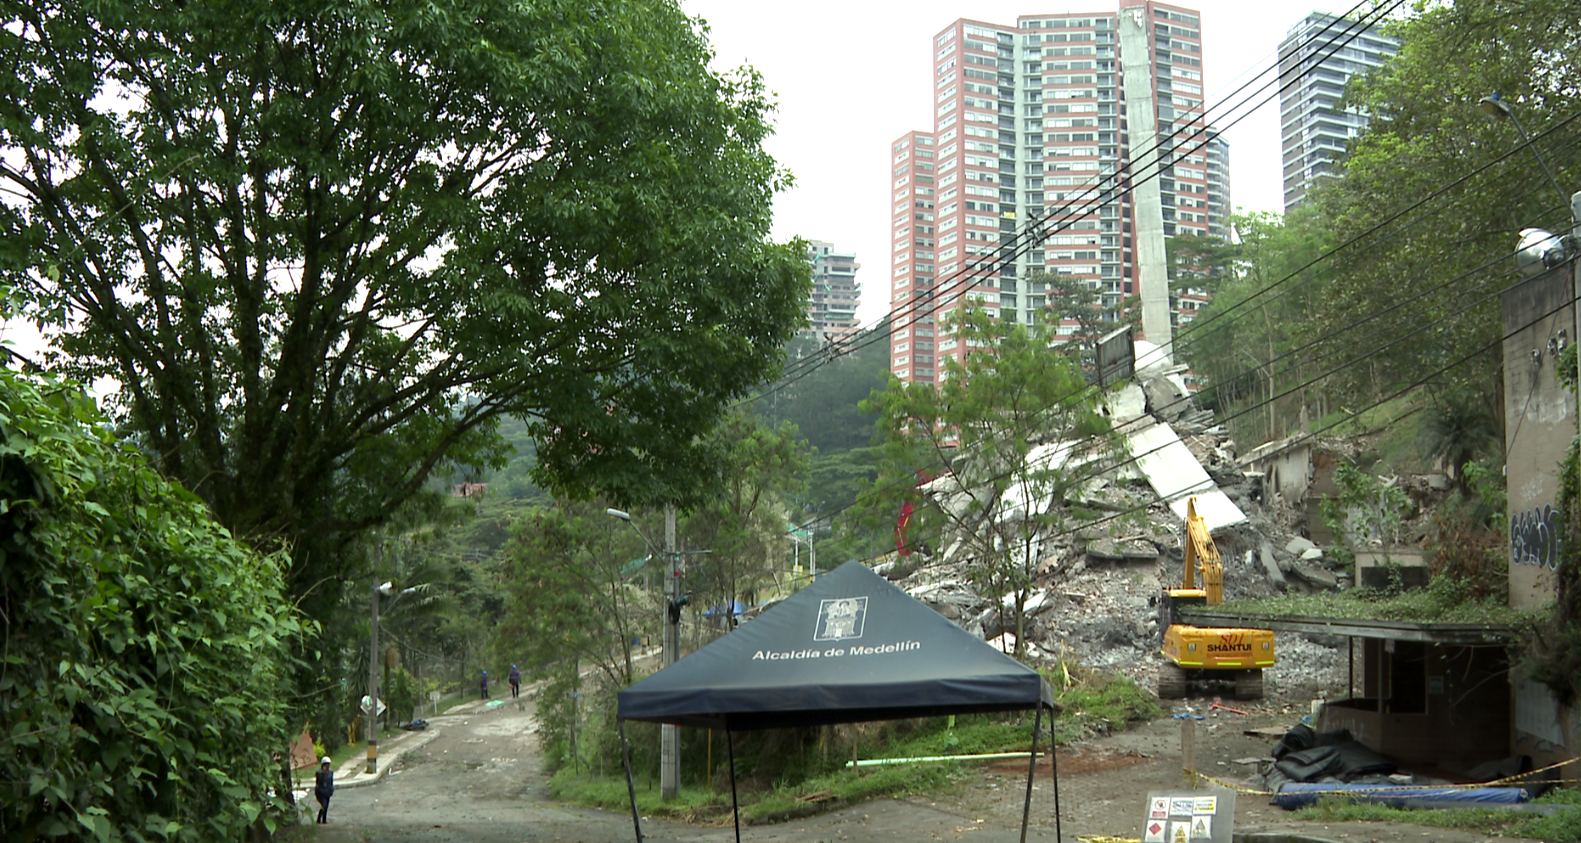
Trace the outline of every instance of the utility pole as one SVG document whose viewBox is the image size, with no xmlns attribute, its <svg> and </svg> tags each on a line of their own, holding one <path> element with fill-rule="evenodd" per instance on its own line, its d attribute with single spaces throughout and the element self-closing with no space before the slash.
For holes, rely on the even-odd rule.
<svg viewBox="0 0 1581 843">
<path fill-rule="evenodd" d="M 810 571 L 809 582 L 815 580 L 817 575 L 816 554 L 815 527 L 815 522 L 809 522 L 808 529 L 809 559 L 809 567 Z"/>
<path fill-rule="evenodd" d="M 605 510 L 608 516 L 627 522 L 643 541 L 650 554 L 660 556 L 663 567 L 662 595 L 664 615 L 661 620 L 661 651 L 662 667 L 668 667 L 679 658 L 678 624 L 681 610 L 689 600 L 680 594 L 680 578 L 682 574 L 681 554 L 677 548 L 677 511 L 674 505 L 667 505 L 665 511 L 665 543 L 662 551 L 654 547 L 653 543 L 632 520 L 628 512 L 612 508 Z M 675 725 L 661 723 L 661 747 L 660 770 L 661 798 L 666 801 L 675 799 L 678 794 L 679 765 L 678 734 Z"/>
<path fill-rule="evenodd" d="M 667 667 L 677 661 L 679 648 L 678 633 L 678 608 L 680 573 L 680 556 L 677 550 L 677 512 L 674 504 L 665 507 L 665 548 L 664 557 L 665 571 L 663 592 L 666 615 L 663 629 L 662 656 L 663 665 Z M 661 799 L 667 801 L 678 797 L 679 760 L 677 727 L 672 724 L 661 724 L 661 768 L 660 775 Z"/>
<path fill-rule="evenodd" d="M 379 606 L 381 591 L 389 588 L 389 584 L 380 585 L 376 583 L 371 592 L 371 640 L 369 686 L 369 709 L 367 715 L 367 739 L 366 772 L 370 775 L 377 773 L 377 726 L 378 698 Z"/>
</svg>

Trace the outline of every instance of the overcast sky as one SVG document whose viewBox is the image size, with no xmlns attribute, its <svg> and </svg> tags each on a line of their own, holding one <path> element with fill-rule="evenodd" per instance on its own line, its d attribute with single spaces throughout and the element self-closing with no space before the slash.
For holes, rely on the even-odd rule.
<svg viewBox="0 0 1581 843">
<path fill-rule="evenodd" d="M 882 3 L 871 0 L 803 0 L 787 4 L 762 4 L 730 0 L 681 0 L 683 10 L 708 22 L 719 68 L 751 64 L 778 98 L 777 131 L 767 148 L 795 177 L 796 185 L 776 200 L 774 234 L 780 240 L 796 236 L 832 242 L 842 251 L 854 252 L 862 266 L 857 277 L 863 288 L 859 322 L 868 326 L 887 313 L 890 237 L 890 143 L 908 130 L 932 130 L 932 36 L 960 17 L 1013 26 L 1019 15 L 1115 10 L 1116 0 L 1069 0 L 1056 4 L 1003 0 L 914 0 L 908 3 Z M 1272 80 L 1278 43 L 1296 23 L 1313 11 L 1347 12 L 1355 3 L 1333 0 L 1175 0 L 1174 5 L 1201 11 L 1205 106 L 1230 145 L 1231 201 L 1239 210 L 1283 212 L 1277 98 L 1253 110 L 1250 103 L 1230 113 L 1223 108 Z M 1245 93 L 1229 98 L 1247 80 L 1254 82 Z M 1273 86 L 1251 100 L 1260 103 Z"/>
</svg>

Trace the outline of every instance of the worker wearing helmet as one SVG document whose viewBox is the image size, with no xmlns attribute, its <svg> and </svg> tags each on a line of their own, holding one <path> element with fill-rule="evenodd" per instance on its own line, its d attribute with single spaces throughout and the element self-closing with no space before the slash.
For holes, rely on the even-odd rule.
<svg viewBox="0 0 1581 843">
<path fill-rule="evenodd" d="M 329 803 L 334 790 L 334 775 L 331 766 L 331 759 L 327 756 L 322 758 L 315 778 L 315 796 L 321 807 L 318 813 L 316 822 L 320 824 L 327 824 L 327 812 Z"/>
</svg>

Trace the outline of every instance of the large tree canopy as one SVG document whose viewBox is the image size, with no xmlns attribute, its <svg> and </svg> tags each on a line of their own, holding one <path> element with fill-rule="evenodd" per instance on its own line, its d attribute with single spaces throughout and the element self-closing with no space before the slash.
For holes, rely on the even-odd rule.
<svg viewBox="0 0 1581 843">
<path fill-rule="evenodd" d="M 1436 394 L 1493 394 L 1500 363 L 1497 292 L 1516 280 L 1513 257 L 1518 230 L 1532 225 L 1559 231 L 1570 223 L 1564 194 L 1581 187 L 1574 103 L 1581 70 L 1572 59 L 1581 43 L 1581 25 L 1569 0 L 1443 0 L 1419 4 L 1418 13 L 1389 27 L 1403 46 L 1380 71 L 1353 79 L 1346 97 L 1371 115 L 1371 125 L 1353 143 L 1340 177 L 1314 193 L 1321 224 L 1346 251 L 1289 287 L 1319 286 L 1322 292 L 1307 333 L 1320 342 L 1310 362 L 1318 371 L 1351 362 L 1329 386 L 1337 394 L 1377 396 L 1420 381 Z M 1489 119 L 1478 107 L 1480 98 L 1499 91 L 1533 138 L 1528 150 L 1514 125 Z M 1555 189 L 1534 152 L 1554 169 L 1560 186 Z"/>
<path fill-rule="evenodd" d="M 616 499 L 688 501 L 713 466 L 696 449 L 723 404 L 770 375 L 798 322 L 809 280 L 796 251 L 767 241 L 771 195 L 786 179 L 762 148 L 770 105 L 754 73 L 714 74 L 703 32 L 669 0 L 492 0 L 372 3 L 332 0 L 197 3 L 180 0 L 9 3 L 0 38 L 0 183 L 5 190 L 0 226 L 8 278 L 29 295 L 34 319 L 55 327 L 56 364 L 83 380 L 109 377 L 121 383 L 118 411 L 162 470 L 200 493 L 227 527 L 255 540 L 276 535 L 296 544 L 298 590 L 303 547 L 356 534 L 419 494 L 436 466 L 500 464 L 494 421 L 505 412 L 527 417 L 538 447 L 538 480 L 559 492 L 609 491 Z"/>
</svg>

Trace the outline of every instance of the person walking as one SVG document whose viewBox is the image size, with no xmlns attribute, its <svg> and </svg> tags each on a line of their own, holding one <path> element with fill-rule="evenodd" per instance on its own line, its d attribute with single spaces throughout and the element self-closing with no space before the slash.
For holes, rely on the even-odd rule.
<svg viewBox="0 0 1581 843">
<path fill-rule="evenodd" d="M 513 664 L 508 675 L 508 681 L 511 687 L 512 695 L 513 699 L 519 697 L 520 674 L 516 665 Z"/>
<path fill-rule="evenodd" d="M 488 678 L 487 671 L 483 670 L 481 675 L 480 686 L 481 699 L 489 699 Z"/>
<path fill-rule="evenodd" d="M 320 824 L 327 824 L 327 812 L 329 803 L 334 790 L 334 775 L 331 766 L 331 759 L 327 756 L 322 758 L 319 769 L 316 774 L 314 792 L 320 807 L 317 817 L 316 822 Z"/>
</svg>

